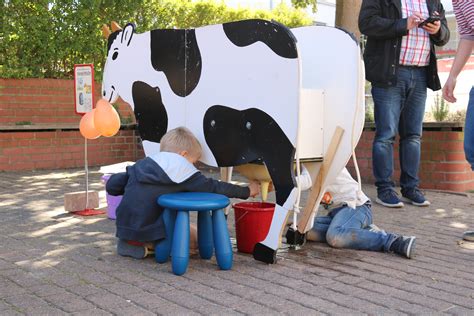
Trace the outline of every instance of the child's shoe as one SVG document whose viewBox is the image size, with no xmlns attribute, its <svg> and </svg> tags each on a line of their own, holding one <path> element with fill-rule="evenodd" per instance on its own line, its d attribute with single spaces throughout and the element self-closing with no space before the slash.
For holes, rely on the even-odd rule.
<svg viewBox="0 0 474 316">
<path fill-rule="evenodd" d="M 390 251 L 410 259 L 414 257 L 415 253 L 416 236 L 398 236 L 393 242 L 390 247 Z"/>
<path fill-rule="evenodd" d="M 474 231 L 467 231 L 463 233 L 463 240 L 467 241 L 474 242 Z"/>
<path fill-rule="evenodd" d="M 124 256 L 132 257 L 137 259 L 141 259 L 145 258 L 148 254 L 148 251 L 146 246 L 142 244 L 143 245 L 134 245 L 125 240 L 119 239 L 117 245 L 117 251 L 119 255 Z"/>
</svg>

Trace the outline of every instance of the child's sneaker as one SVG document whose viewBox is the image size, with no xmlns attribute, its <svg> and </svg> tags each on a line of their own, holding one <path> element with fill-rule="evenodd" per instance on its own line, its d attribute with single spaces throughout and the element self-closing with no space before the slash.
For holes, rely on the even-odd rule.
<svg viewBox="0 0 474 316">
<path fill-rule="evenodd" d="M 467 241 L 474 242 L 474 231 L 467 231 L 463 233 L 463 240 Z"/>
<path fill-rule="evenodd" d="M 132 257 L 137 259 L 141 259 L 145 258 L 148 254 L 148 251 L 146 246 L 142 245 L 135 245 L 131 244 L 125 240 L 119 239 L 117 245 L 117 251 L 119 255 L 124 256 Z"/>
<path fill-rule="evenodd" d="M 397 194 L 392 190 L 390 189 L 377 193 L 377 195 L 376 202 L 384 206 L 392 208 L 400 208 L 404 206 L 404 205 L 400 200 Z"/>
<path fill-rule="evenodd" d="M 416 236 L 398 236 L 393 242 L 390 247 L 390 251 L 410 259 L 414 257 L 415 253 Z"/>
<path fill-rule="evenodd" d="M 404 201 L 412 204 L 416 206 L 429 206 L 430 202 L 426 199 L 421 191 L 417 188 L 412 188 L 414 189 L 402 189 L 402 196 Z"/>
</svg>

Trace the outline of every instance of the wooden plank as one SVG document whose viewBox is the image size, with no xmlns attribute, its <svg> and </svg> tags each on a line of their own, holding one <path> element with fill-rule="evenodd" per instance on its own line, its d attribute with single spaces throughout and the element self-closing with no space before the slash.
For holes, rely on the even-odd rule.
<svg viewBox="0 0 474 316">
<path fill-rule="evenodd" d="M 221 181 L 227 182 L 231 182 L 233 170 L 233 167 L 220 167 L 220 175 Z M 230 204 L 225 208 L 224 212 L 227 216 L 229 214 L 231 207 L 232 209 L 232 204 Z"/>
<path fill-rule="evenodd" d="M 329 170 L 333 162 L 338 148 L 345 130 L 339 126 L 337 126 L 334 133 L 325 156 L 322 163 L 317 177 L 313 184 L 310 194 L 308 198 L 307 203 L 301 215 L 297 226 L 299 232 L 303 234 L 306 233 L 308 225 L 313 213 L 313 210 L 316 204 L 321 198 L 324 193 L 322 190 Z"/>
</svg>

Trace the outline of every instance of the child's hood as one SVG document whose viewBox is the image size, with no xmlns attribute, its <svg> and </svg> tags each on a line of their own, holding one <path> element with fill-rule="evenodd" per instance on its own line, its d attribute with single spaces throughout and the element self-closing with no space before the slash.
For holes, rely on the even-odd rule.
<svg viewBox="0 0 474 316">
<path fill-rule="evenodd" d="M 144 162 L 140 164 L 135 164 L 137 181 L 144 183 L 181 183 L 189 178 L 199 170 L 185 158 L 178 154 L 167 152 L 160 152 L 160 153 L 150 156 L 142 161 Z M 155 165 L 158 164 L 159 168 Z"/>
</svg>

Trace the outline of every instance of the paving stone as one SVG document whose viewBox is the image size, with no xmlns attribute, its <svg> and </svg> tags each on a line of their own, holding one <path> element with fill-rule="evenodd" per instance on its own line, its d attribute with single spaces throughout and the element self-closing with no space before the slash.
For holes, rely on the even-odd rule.
<svg viewBox="0 0 474 316">
<path fill-rule="evenodd" d="M 69 292 L 77 295 L 81 297 L 86 297 L 86 296 L 94 294 L 94 295 L 101 294 L 107 292 L 102 288 L 100 288 L 92 284 L 86 284 L 82 285 L 79 285 L 68 287 L 67 290 Z"/>
<path fill-rule="evenodd" d="M 454 306 L 454 305 L 442 312 L 453 315 L 461 315 L 466 316 L 473 315 L 474 313 L 474 307 L 469 309 L 458 306 Z"/>
<path fill-rule="evenodd" d="M 107 294 L 94 294 L 86 296 L 86 299 L 93 303 L 94 305 L 99 307 L 100 308 L 105 310 L 112 311 L 123 306 L 124 306 L 128 307 L 130 304 L 130 300 L 128 300 L 115 294 L 109 293 Z"/>
<path fill-rule="evenodd" d="M 58 316 L 69 315 L 68 313 L 57 308 L 49 306 L 45 307 L 37 307 L 24 309 L 23 312 L 27 315 L 35 316 L 39 315 Z"/>
<path fill-rule="evenodd" d="M 165 305 L 170 304 L 175 305 L 175 304 L 171 302 L 164 299 L 156 294 L 152 293 L 138 293 L 136 294 L 132 294 L 127 296 L 126 298 L 135 304 L 149 310 L 152 310 L 158 307 L 161 307 Z"/>
<path fill-rule="evenodd" d="M 15 296 L 21 294 L 26 293 L 26 289 L 20 286 L 5 278 L 1 279 L 0 280 L 0 298 L 4 299 L 11 296 Z"/>
<path fill-rule="evenodd" d="M 201 313 L 205 315 L 244 315 L 241 313 L 237 312 L 237 311 L 230 308 L 227 308 L 221 305 L 209 304 L 207 304 L 196 309 L 195 311 L 199 313 Z"/>
<path fill-rule="evenodd" d="M 67 291 L 63 288 L 53 284 L 48 284 L 44 285 L 40 285 L 32 287 L 31 287 L 27 290 L 37 296 L 42 298 L 54 295 L 58 295 Z"/>
<path fill-rule="evenodd" d="M 93 308 L 95 309 L 84 310 L 72 313 L 71 314 L 71 315 L 78 316 L 106 316 L 113 315 L 113 314 L 107 311 L 103 310 L 99 308 Z"/>
<path fill-rule="evenodd" d="M 138 287 L 122 282 L 115 282 L 117 283 L 106 284 L 102 285 L 103 289 L 107 290 L 107 291 L 118 295 L 122 297 L 127 297 L 128 295 L 140 293 L 144 293 L 144 290 Z"/>
<path fill-rule="evenodd" d="M 121 307 L 117 309 L 114 310 L 114 314 L 119 316 L 121 315 L 125 316 L 134 315 L 147 316 L 147 315 L 151 316 L 152 315 L 156 315 L 156 314 L 152 312 L 137 306 L 130 306 L 128 307 Z"/>
<path fill-rule="evenodd" d="M 95 309 L 96 306 L 89 302 L 84 299 L 86 298 L 78 297 L 72 294 L 59 294 L 61 295 L 49 296 L 45 298 L 51 305 L 58 307 L 58 308 L 67 312 L 75 312 L 79 311 Z"/>
<path fill-rule="evenodd" d="M 7 303 L 16 307 L 23 310 L 34 308 L 47 307 L 49 306 L 48 302 L 36 296 L 29 294 L 22 294 L 20 295 L 7 297 L 5 300 Z"/>
</svg>

